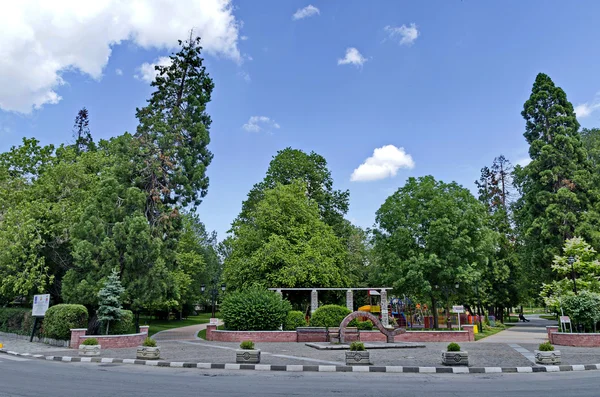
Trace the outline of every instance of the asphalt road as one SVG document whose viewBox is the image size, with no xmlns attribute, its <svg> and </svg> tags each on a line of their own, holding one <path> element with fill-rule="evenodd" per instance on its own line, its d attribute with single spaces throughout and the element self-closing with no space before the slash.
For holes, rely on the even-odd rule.
<svg viewBox="0 0 600 397">
<path fill-rule="evenodd" d="M 521 374 L 455 375 L 387 374 L 367 373 L 363 374 L 341 373 L 289 373 L 242 371 L 202 371 L 195 369 L 179 369 L 133 366 L 129 365 L 65 363 L 34 360 L 17 361 L 4 359 L 0 355 L 0 396 L 38 396 L 85 397 L 104 396 L 249 396 L 253 395 L 280 396 L 411 396 L 463 396 L 467 395 L 498 396 L 514 395 L 531 397 L 554 395 L 598 396 L 600 388 L 600 375 L 598 371 Z"/>
</svg>

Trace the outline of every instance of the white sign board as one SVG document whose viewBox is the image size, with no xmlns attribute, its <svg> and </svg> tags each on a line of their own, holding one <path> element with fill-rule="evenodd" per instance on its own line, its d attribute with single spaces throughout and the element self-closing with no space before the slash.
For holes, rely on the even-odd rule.
<svg viewBox="0 0 600 397">
<path fill-rule="evenodd" d="M 563 323 L 569 323 L 571 322 L 569 316 L 560 316 L 560 322 Z"/>
<path fill-rule="evenodd" d="M 45 316 L 45 314 L 49 307 L 50 295 L 46 294 L 44 295 L 35 295 L 34 297 L 32 315 L 34 317 L 41 317 Z"/>
<path fill-rule="evenodd" d="M 210 320 L 209 324 L 213 325 L 217 325 L 218 323 L 218 318 L 210 318 Z"/>
<path fill-rule="evenodd" d="M 464 313 L 464 306 L 460 305 L 461 306 L 454 306 L 452 307 L 452 311 L 455 313 Z"/>
</svg>

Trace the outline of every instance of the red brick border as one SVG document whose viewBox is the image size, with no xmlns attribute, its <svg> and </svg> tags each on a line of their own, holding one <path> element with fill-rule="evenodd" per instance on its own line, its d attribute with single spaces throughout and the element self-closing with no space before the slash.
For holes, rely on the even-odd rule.
<svg viewBox="0 0 600 397">
<path fill-rule="evenodd" d="M 118 335 L 86 335 L 87 329 L 71 329 L 71 334 L 70 347 L 74 349 L 78 349 L 80 344 L 86 339 L 93 338 L 97 338 L 99 345 L 103 348 L 124 348 L 140 346 L 148 335 L 149 326 L 140 326 L 140 334 Z"/>
<path fill-rule="evenodd" d="M 600 333 L 566 333 L 558 332 L 558 326 L 547 326 L 547 332 L 550 343 L 561 346 L 586 347 L 600 347 Z"/>
</svg>

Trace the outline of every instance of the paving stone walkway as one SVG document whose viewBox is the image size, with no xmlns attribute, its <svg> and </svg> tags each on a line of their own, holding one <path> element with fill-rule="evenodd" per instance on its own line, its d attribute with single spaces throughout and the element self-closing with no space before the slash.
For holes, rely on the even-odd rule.
<svg viewBox="0 0 600 397">
<path fill-rule="evenodd" d="M 477 342 L 478 343 L 495 343 L 518 344 L 524 343 L 529 344 L 538 344 L 548 340 L 547 335 L 546 326 L 557 325 L 557 321 L 546 320 L 539 317 L 538 315 L 525 316 L 531 322 L 520 322 L 509 328 L 494 335 L 489 336 Z"/>
<path fill-rule="evenodd" d="M 198 339 L 197 334 L 202 330 L 206 329 L 208 323 L 204 323 L 190 326 L 175 328 L 159 332 L 151 337 L 157 341 L 192 341 Z M 223 321 L 219 321 L 219 325 L 221 325 Z"/>
</svg>

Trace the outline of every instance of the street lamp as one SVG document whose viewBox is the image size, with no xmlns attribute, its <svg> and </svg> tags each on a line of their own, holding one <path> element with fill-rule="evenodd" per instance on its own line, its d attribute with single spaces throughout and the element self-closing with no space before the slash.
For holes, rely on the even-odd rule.
<svg viewBox="0 0 600 397">
<path fill-rule="evenodd" d="M 213 279 L 211 282 L 211 287 L 210 292 L 212 300 L 212 318 L 215 318 L 215 304 L 216 298 L 218 294 L 217 279 Z M 203 283 L 201 286 L 201 292 L 204 293 L 206 289 L 205 285 Z M 225 284 L 221 284 L 221 291 L 224 292 L 226 288 Z"/>
<path fill-rule="evenodd" d="M 573 290 L 575 295 L 577 295 L 577 291 L 575 278 L 574 265 L 575 259 L 573 256 L 569 256 L 568 259 L 568 263 L 570 264 L 572 272 L 571 277 L 572 275 L 573 286 Z"/>
</svg>

